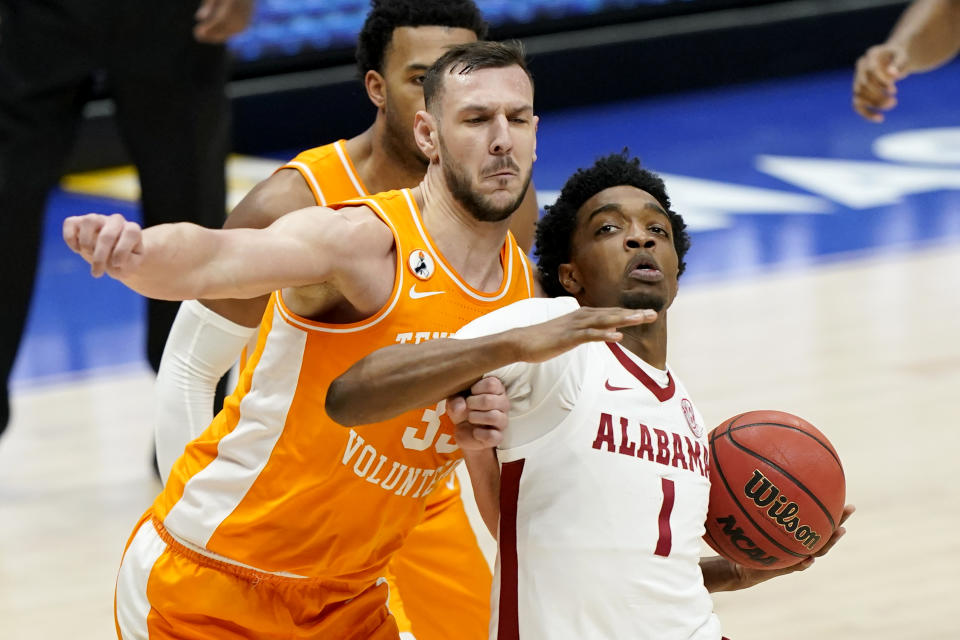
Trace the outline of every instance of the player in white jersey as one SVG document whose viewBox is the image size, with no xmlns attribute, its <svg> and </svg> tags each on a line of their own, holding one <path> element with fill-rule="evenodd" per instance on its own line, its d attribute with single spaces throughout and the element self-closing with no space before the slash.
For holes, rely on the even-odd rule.
<svg viewBox="0 0 960 640">
<path fill-rule="evenodd" d="M 362 360 L 332 385 L 326 401 L 333 417 L 347 425 L 398 411 L 404 405 L 454 393 L 487 374 L 501 378 L 511 403 L 509 428 L 502 432 L 463 426 L 457 434 L 461 447 L 499 445 L 495 457 L 481 447 L 467 459 L 478 495 L 499 490 L 499 544 L 490 638 L 610 638 L 719 640 L 722 632 L 708 592 L 743 588 L 811 565 L 812 558 L 786 570 L 753 571 L 718 557 L 699 558 L 709 495 L 709 461 L 703 420 L 685 388 L 666 364 L 666 311 L 674 299 L 689 240 L 682 217 L 672 211 L 662 181 L 622 153 L 606 157 L 571 178 L 538 227 L 537 244 L 543 288 L 556 299 L 527 299 L 476 319 L 450 339 L 428 345 L 388 347 Z M 488 407 L 477 404 L 470 416 L 480 424 Z M 844 532 L 841 526 L 824 549 L 832 547 Z M 495 500 L 477 501 L 489 510 Z M 486 513 L 489 524 L 498 514 Z"/>
</svg>

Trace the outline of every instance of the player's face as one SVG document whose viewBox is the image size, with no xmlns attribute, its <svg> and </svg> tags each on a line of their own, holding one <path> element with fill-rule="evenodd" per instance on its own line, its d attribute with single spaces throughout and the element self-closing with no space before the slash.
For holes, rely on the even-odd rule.
<svg viewBox="0 0 960 640">
<path fill-rule="evenodd" d="M 426 166 L 427 160 L 414 141 L 413 125 L 416 112 L 425 108 L 422 86 L 424 73 L 451 46 L 476 41 L 476 34 L 468 29 L 437 26 L 420 26 L 416 27 L 399 27 L 394 30 L 389 44 L 384 53 L 383 74 L 386 87 L 384 108 L 387 132 L 387 143 L 415 158 Z"/>
<path fill-rule="evenodd" d="M 618 186 L 603 190 L 587 200 L 577 213 L 577 225 L 573 236 L 571 265 L 561 265 L 561 281 L 566 285 L 564 277 L 573 277 L 576 285 L 574 292 L 580 302 L 588 306 L 621 306 L 629 308 L 648 308 L 661 311 L 670 306 L 677 292 L 678 258 L 673 242 L 673 231 L 669 218 L 655 198 L 646 192 L 631 186 Z"/>
<path fill-rule="evenodd" d="M 536 117 L 533 113 L 533 87 L 526 73 L 518 66 L 475 70 L 467 74 L 452 73 L 445 76 L 443 92 L 440 99 L 438 132 L 440 159 L 446 184 L 456 200 L 478 220 L 499 222 L 513 213 L 522 201 L 530 182 L 535 151 Z"/>
</svg>

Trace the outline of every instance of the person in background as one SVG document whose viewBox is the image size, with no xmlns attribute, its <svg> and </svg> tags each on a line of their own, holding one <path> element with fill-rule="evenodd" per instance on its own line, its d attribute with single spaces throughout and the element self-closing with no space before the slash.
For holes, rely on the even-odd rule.
<svg viewBox="0 0 960 640">
<path fill-rule="evenodd" d="M 84 104 L 98 89 L 106 91 L 116 105 L 116 119 L 124 143 L 139 172 L 145 225 L 183 220 L 217 228 L 223 221 L 225 205 L 224 163 L 228 147 L 229 115 L 225 91 L 228 63 L 224 40 L 245 28 L 252 13 L 254 0 L 211 0 L 178 2 L 90 0 L 0 0 L 0 204 L 5 230 L 12 241 L 0 257 L 0 283 L 6 298 L 0 334 L 0 433 L 9 420 L 8 382 L 26 321 L 34 283 L 47 196 L 61 176 L 74 143 Z M 154 369 L 158 368 L 167 334 L 178 307 L 173 302 L 148 301 L 147 357 Z"/>
<path fill-rule="evenodd" d="M 869 48 L 857 61 L 854 80 L 852 101 L 854 110 L 866 119 L 878 123 L 884 121 L 884 114 L 897 106 L 897 83 L 911 74 L 933 70 L 953 59 L 960 50 L 960 0 L 916 0 L 908 8 L 898 21 L 886 42 Z"/>
</svg>

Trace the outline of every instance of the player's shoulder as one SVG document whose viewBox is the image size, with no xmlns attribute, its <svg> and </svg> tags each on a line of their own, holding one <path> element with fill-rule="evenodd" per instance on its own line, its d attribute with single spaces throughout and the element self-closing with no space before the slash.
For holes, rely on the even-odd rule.
<svg viewBox="0 0 960 640">
<path fill-rule="evenodd" d="M 462 338 L 473 338 L 514 328 L 528 326 L 541 323 L 574 311 L 580 307 L 578 303 L 573 297 L 558 297 L 556 298 L 530 298 L 511 303 L 476 319 L 458 331 L 455 337 Z"/>
<path fill-rule="evenodd" d="M 339 140 L 334 142 L 304 150 L 300 152 L 286 163 L 288 165 L 298 163 L 310 165 L 324 162 L 334 157 L 339 159 L 336 147 L 343 144 L 345 140 Z"/>
</svg>

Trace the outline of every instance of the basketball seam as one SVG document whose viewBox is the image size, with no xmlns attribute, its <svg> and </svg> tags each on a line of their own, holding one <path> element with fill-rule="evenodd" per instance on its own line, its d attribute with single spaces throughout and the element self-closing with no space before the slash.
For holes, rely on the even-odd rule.
<svg viewBox="0 0 960 640">
<path fill-rule="evenodd" d="M 819 498 L 808 489 L 806 485 L 786 470 L 764 456 L 735 440 L 732 434 L 733 429 L 729 429 L 726 434 L 733 445 L 742 451 L 746 452 L 779 472 L 792 482 L 798 488 L 816 503 L 823 513 L 828 519 L 833 530 L 835 530 L 837 525 L 832 515 Z M 793 429 L 805 435 L 809 436 L 819 443 L 817 439 L 803 430 L 778 423 L 756 423 L 749 425 L 742 425 L 742 427 L 757 426 L 782 426 L 786 428 Z M 841 475 L 843 475 L 842 467 L 840 467 Z"/>
<path fill-rule="evenodd" d="M 729 495 L 734 498 L 732 501 L 742 513 L 745 518 L 753 525 L 754 529 L 767 539 L 770 543 L 781 549 L 783 552 L 798 558 L 805 558 L 810 554 L 803 554 L 795 552 L 785 547 L 774 539 L 758 524 L 744 508 L 736 498 L 738 494 L 732 490 L 723 473 L 715 449 L 713 442 L 710 443 L 712 462 L 717 471 Z"/>
<path fill-rule="evenodd" d="M 753 426 L 765 426 L 763 425 L 779 426 L 799 432 L 813 439 L 830 454 L 837 464 L 843 474 L 842 464 L 838 456 L 830 445 L 825 443 L 812 433 L 794 426 L 782 423 L 772 422 L 756 422 L 745 424 L 734 427 L 728 427 L 727 431 L 722 435 L 724 435 L 733 431 Z"/>
</svg>

